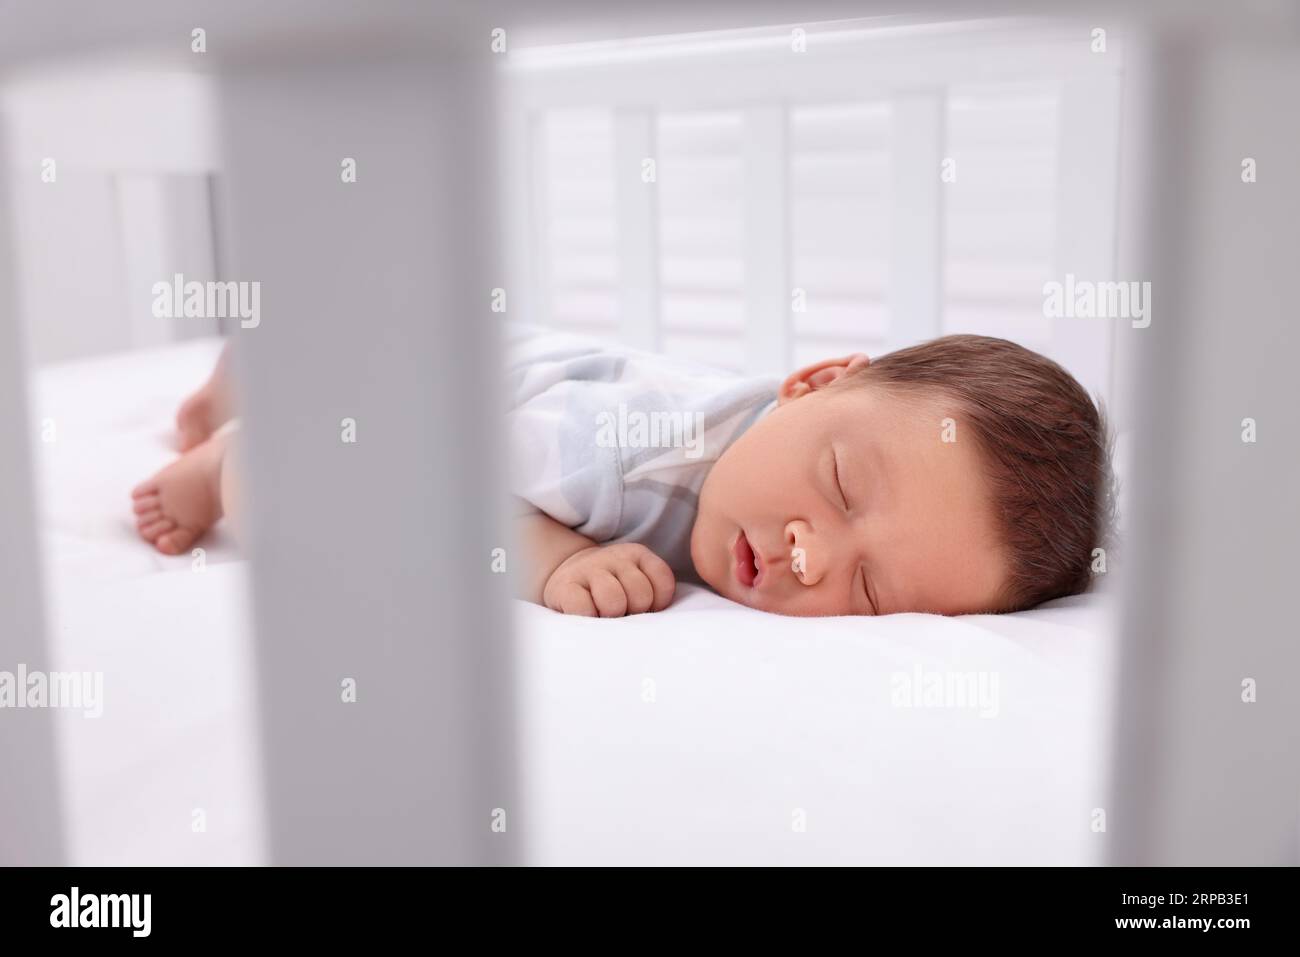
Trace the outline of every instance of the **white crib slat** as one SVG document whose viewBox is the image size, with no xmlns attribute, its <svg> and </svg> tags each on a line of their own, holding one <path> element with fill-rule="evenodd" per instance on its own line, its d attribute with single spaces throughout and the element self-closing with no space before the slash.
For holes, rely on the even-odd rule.
<svg viewBox="0 0 1300 957">
<path fill-rule="evenodd" d="M 520 141 L 527 168 L 526 205 L 522 211 L 528 221 L 523 228 L 531 246 L 518 261 L 527 264 L 525 271 L 528 306 L 524 319 L 544 325 L 552 323 L 554 305 L 549 227 L 548 165 L 550 161 L 544 146 L 544 116 L 540 112 L 520 117 L 513 131 Z"/>
<path fill-rule="evenodd" d="M 1118 190 L 1120 77 L 1110 72 L 1097 75 L 1079 74 L 1063 82 L 1059 115 L 1062 119 L 1059 150 L 1060 162 L 1057 187 L 1055 280 L 1064 282 L 1067 272 L 1087 281 L 1131 280 L 1137 277 L 1114 275 L 1116 260 L 1116 195 Z M 1063 362 L 1089 391 L 1109 399 L 1110 351 L 1114 325 L 1113 319 L 1053 319 L 1049 355 Z"/>
<path fill-rule="evenodd" d="M 745 264 L 746 371 L 752 374 L 783 374 L 789 371 L 792 360 L 791 329 L 791 300 L 788 227 L 788 145 L 787 112 L 783 104 L 746 109 L 744 119 Z"/>
<path fill-rule="evenodd" d="M 245 411 L 240 434 L 250 495 L 249 530 L 271 859 L 284 864 L 436 864 L 509 862 L 520 822 L 511 780 L 511 652 L 506 577 L 490 568 L 494 549 L 505 546 L 493 410 L 497 374 L 489 291 L 497 283 L 496 204 L 487 181 L 495 148 L 490 78 L 481 59 L 402 49 L 391 57 L 346 64 L 270 58 L 223 77 L 222 115 L 228 159 L 231 279 L 262 283 L 262 324 L 234 332 Z M 358 159 L 357 183 L 340 182 L 342 156 Z"/>
<path fill-rule="evenodd" d="M 30 672 L 52 670 L 52 658 L 46 640 L 41 606 L 40 555 L 33 517 L 36 513 L 27 438 L 35 431 L 29 418 L 14 279 L 18 274 L 11 244 L 8 185 L 11 181 L 0 129 L 0 250 L 0 407 L 8 410 L 11 425 L 4 454 L 0 455 L 0 668 L 16 677 L 19 664 Z M 46 708 L 6 708 L 0 712 L 0 866 L 63 865 L 63 845 L 53 710 Z M 16 693 L 26 695 L 26 686 L 17 686 Z"/>
<path fill-rule="evenodd" d="M 173 274 L 167 269 L 164 177 L 143 173 L 128 174 L 115 176 L 127 315 L 131 345 L 135 347 L 157 346 L 170 341 L 178 324 L 184 322 L 183 318 L 155 318 L 152 313 L 152 284 L 159 281 L 171 282 Z M 213 277 L 205 275 L 186 277 L 205 281 Z"/>
<path fill-rule="evenodd" d="M 149 347 L 183 339 L 216 334 L 221 326 L 217 318 L 174 317 L 160 318 L 153 316 L 153 284 L 160 281 L 171 283 L 175 274 L 202 282 L 222 278 L 214 274 L 215 260 L 208 181 L 205 174 L 177 175 L 150 173 L 127 173 L 116 176 L 126 306 L 132 347 Z"/>
<path fill-rule="evenodd" d="M 943 204 L 941 175 L 946 101 L 942 91 L 900 92 L 892 101 L 894 162 L 893 169 L 892 261 L 888 295 L 890 318 L 887 339 L 889 350 L 940 335 L 942 324 L 942 260 Z"/>
<path fill-rule="evenodd" d="M 658 233 L 658 186 L 656 181 L 647 182 L 643 176 L 645 160 L 656 160 L 655 178 L 658 174 L 655 140 L 655 114 L 646 110 L 617 110 L 614 117 L 615 194 L 620 278 L 620 337 L 630 345 L 647 350 L 657 349 L 660 341 L 660 287 Z"/>
<path fill-rule="evenodd" d="M 507 292 L 507 317 L 533 323 L 542 322 L 540 292 L 543 287 L 535 270 L 544 248 L 538 226 L 541 219 L 535 206 L 541 184 L 537 182 L 536 169 L 545 157 L 538 147 L 534 130 L 539 120 L 536 116 L 520 109 L 508 109 L 503 112 L 500 135 L 502 145 L 501 180 L 504 198 L 501 211 L 500 233 L 505 239 L 502 281 Z"/>
</svg>

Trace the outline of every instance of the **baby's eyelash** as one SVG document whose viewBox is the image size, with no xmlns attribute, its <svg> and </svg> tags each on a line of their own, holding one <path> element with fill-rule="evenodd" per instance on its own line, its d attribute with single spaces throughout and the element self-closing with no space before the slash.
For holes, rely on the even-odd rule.
<svg viewBox="0 0 1300 957">
<path fill-rule="evenodd" d="M 865 570 L 860 565 L 859 572 L 862 579 L 863 591 L 872 614 L 875 615 L 879 613 L 872 598 Z"/>
<path fill-rule="evenodd" d="M 838 456 L 832 448 L 832 460 L 833 476 L 836 487 L 842 499 L 846 511 L 851 510 L 840 479 L 838 468 Z"/>
</svg>

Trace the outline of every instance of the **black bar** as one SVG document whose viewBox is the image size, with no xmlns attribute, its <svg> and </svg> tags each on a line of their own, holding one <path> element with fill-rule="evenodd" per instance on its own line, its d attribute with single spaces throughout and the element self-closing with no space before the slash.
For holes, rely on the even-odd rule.
<svg viewBox="0 0 1300 957">
<path fill-rule="evenodd" d="M 193 869 L 185 868 L 66 868 L 3 871 L 0 916 L 6 945 L 24 941 L 56 944 L 74 934 L 79 944 L 158 941 L 238 944 L 277 939 L 321 943 L 403 941 L 413 932 L 436 931 L 442 944 L 453 942 L 444 932 L 458 928 L 487 944 L 503 929 L 533 929 L 539 947 L 555 935 L 588 937 L 600 927 L 633 940 L 653 940 L 670 927 L 695 925 L 743 937 L 785 933 L 819 936 L 840 927 L 861 943 L 913 938 L 928 947 L 945 940 L 992 943 L 1108 939 L 1160 944 L 1205 939 L 1227 944 L 1261 934 L 1271 938 L 1295 928 L 1296 870 L 1281 868 L 1049 869 L 820 869 L 812 873 L 664 869 L 593 875 L 575 869 L 545 876 L 523 870 L 411 868 L 334 869 L 330 868 Z M 69 923 L 73 887 L 78 888 L 79 921 L 117 916 L 118 927 L 52 926 Z M 121 896 L 105 903 L 102 895 L 135 895 L 130 910 Z M 148 894 L 148 936 L 142 912 Z"/>
</svg>

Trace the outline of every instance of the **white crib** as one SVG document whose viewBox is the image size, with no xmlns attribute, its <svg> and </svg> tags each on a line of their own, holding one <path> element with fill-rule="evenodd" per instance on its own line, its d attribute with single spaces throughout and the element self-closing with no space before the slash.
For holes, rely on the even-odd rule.
<svg viewBox="0 0 1300 957">
<path fill-rule="evenodd" d="M 641 831 L 638 845 L 616 843 L 629 819 L 610 803 L 586 809 L 571 777 L 622 751 L 613 734 L 645 720 L 639 703 L 568 696 L 516 736 L 516 702 L 537 710 L 555 684 L 516 693 L 506 580 L 489 569 L 508 532 L 494 509 L 502 463 L 491 426 L 494 292 L 505 289 L 511 314 L 772 372 L 849 339 L 883 349 L 957 328 L 995 330 L 997 315 L 1107 398 L 1135 392 L 1137 531 L 1125 619 L 1112 787 L 1096 800 L 1115 823 L 1108 858 L 1127 863 L 1295 863 L 1296 657 L 1288 576 L 1294 564 L 1296 455 L 1288 434 L 1297 332 L 1278 286 L 1293 264 L 1298 190 L 1284 178 L 1300 161 L 1290 98 L 1300 79 L 1294 42 L 1271 45 L 1221 19 L 1187 16 L 1214 41 L 1199 46 L 1155 23 L 1140 49 L 1124 25 L 1086 21 L 932 24 L 890 20 L 697 33 L 741 14 L 705 9 L 647 19 L 673 37 L 492 52 L 494 29 L 525 38 L 547 24 L 545 5 L 498 3 L 453 16 L 430 5 L 280 4 L 227 9 L 158 0 L 74 20 L 35 4 L 0 39 L 0 73 L 7 81 L 0 138 L 0 402 L 16 424 L 0 467 L 0 664 L 51 669 L 30 452 L 40 426 L 24 363 L 90 356 L 212 332 L 212 325 L 160 326 L 149 317 L 145 284 L 178 272 L 264 282 L 262 326 L 232 335 L 249 418 L 254 703 L 267 848 L 273 863 L 476 863 L 520 860 L 517 769 L 531 771 L 539 829 L 528 850 L 550 861 L 599 860 L 630 846 L 644 860 L 858 860 L 879 823 L 856 821 L 859 846 L 754 844 L 734 822 L 788 821 L 788 798 L 740 815 L 674 798 L 654 821 L 669 828 L 713 822 L 706 844 Z M 60 863 L 76 842 L 52 713 L 27 708 L 0 715 L 0 864 Z M 1040 167 L 1045 207 L 1002 232 L 968 187 L 990 169 L 979 109 L 1029 84 L 1028 104 L 1056 130 Z M 1040 321 L 1029 291 L 1063 275 L 1152 277 L 1167 309 L 1141 337 L 1118 325 Z M 821 175 L 864 180 L 863 210 L 883 191 L 893 198 L 845 263 L 827 258 L 804 189 Z M 669 723 L 643 736 L 654 760 L 618 763 L 624 788 L 663 767 L 709 776 L 677 733 L 716 713 L 706 688 L 686 688 Z M 784 664 L 803 659 L 784 633 L 766 633 L 770 657 L 745 663 L 757 689 L 792 683 L 830 719 L 855 688 Z M 1059 608 L 987 626 L 963 623 L 927 633 L 922 645 L 961 654 L 969 631 L 1029 667 Z M 609 649 L 547 617 L 552 656 L 534 673 L 645 676 Z M 745 214 L 685 227 L 682 156 L 713 169 L 718 195 Z M 899 620 L 882 624 L 899 642 L 853 647 L 839 625 L 818 626 L 827 652 L 882 665 L 916 644 Z M 721 624 L 729 611 L 694 591 L 686 609 L 714 630 L 700 646 L 721 675 L 743 651 Z M 598 147 L 577 206 L 551 158 L 575 129 Z M 624 711 L 566 751 L 586 701 Z M 683 664 L 639 621 L 628 644 L 672 668 Z M 140 701 L 174 658 L 141 655 L 158 672 L 134 675 Z M 1237 443 L 1236 423 L 1249 414 L 1264 422 L 1258 446 Z M 726 785 L 780 779 L 737 760 Z M 1056 861 L 1088 858 L 1091 836 L 1070 835 Z M 768 737 L 795 749 L 806 739 L 796 718 Z M 1260 679 L 1261 699 L 1247 711 L 1238 696 L 1243 676 Z M 705 729 L 716 748 L 744 742 L 720 721 Z M 997 281 L 983 286 L 971 252 L 989 253 Z M 342 418 L 356 421 L 363 455 L 338 438 Z M 1258 185 L 1238 179 L 1243 156 L 1260 159 Z M 340 704 L 339 681 L 356 680 L 360 705 Z M 191 32 L 208 21 L 208 52 L 192 52 Z M 590 841 L 569 843 L 564 831 L 596 822 Z M 1294 37 L 1292 13 L 1262 32 Z M 174 595 L 182 603 L 206 581 L 190 576 Z M 357 159 L 356 183 L 339 179 L 344 159 Z M 574 30 L 600 33 L 589 10 Z M 771 718 L 754 693 L 739 702 Z M 709 269 L 682 268 L 693 249 Z M 52 157 L 58 182 L 40 179 Z"/>
</svg>

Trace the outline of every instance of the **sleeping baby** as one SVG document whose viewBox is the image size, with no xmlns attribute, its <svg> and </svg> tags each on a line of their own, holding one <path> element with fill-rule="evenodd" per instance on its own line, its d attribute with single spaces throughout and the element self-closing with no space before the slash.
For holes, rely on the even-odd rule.
<svg viewBox="0 0 1300 957">
<path fill-rule="evenodd" d="M 764 611 L 801 616 L 928 612 L 949 615 L 1017 610 L 1086 590 L 1111 505 L 1108 447 L 1102 416 L 1083 388 L 1055 362 L 1006 340 L 968 335 L 948 336 L 871 359 L 857 354 L 816 362 L 779 381 L 731 375 L 708 367 L 563 334 L 511 325 L 506 330 L 511 408 L 507 418 L 517 530 L 528 560 L 519 580 L 521 597 L 567 614 L 612 617 L 662 610 L 671 602 L 677 580 L 701 582 L 727 598 Z M 234 414 L 222 361 L 209 381 L 177 414 L 185 455 L 133 491 L 142 536 L 168 555 L 182 553 L 222 514 L 239 509 L 224 424 Z"/>
</svg>

